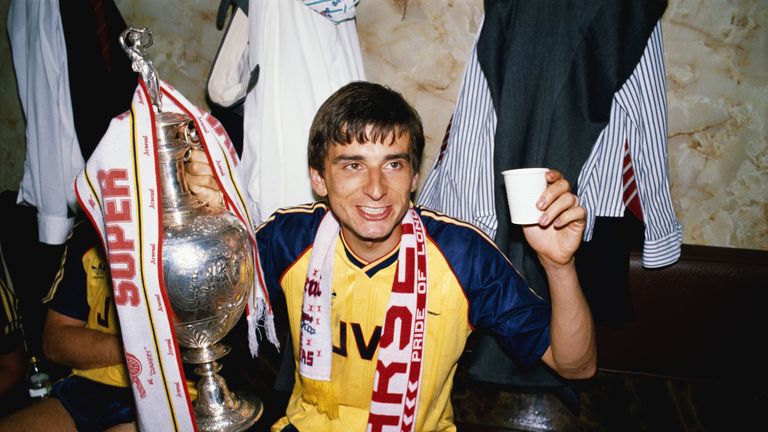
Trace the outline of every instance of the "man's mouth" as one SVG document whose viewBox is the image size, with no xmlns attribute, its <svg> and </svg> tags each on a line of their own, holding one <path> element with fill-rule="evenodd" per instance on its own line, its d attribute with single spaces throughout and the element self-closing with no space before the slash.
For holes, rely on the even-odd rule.
<svg viewBox="0 0 768 432">
<path fill-rule="evenodd" d="M 386 215 L 389 208 L 387 207 L 368 207 L 360 206 L 359 209 L 364 216 L 370 219 L 378 219 Z"/>
</svg>

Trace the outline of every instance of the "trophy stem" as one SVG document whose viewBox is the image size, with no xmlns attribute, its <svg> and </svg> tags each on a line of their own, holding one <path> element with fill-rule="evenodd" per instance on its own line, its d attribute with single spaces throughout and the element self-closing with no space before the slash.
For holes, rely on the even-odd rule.
<svg viewBox="0 0 768 432">
<path fill-rule="evenodd" d="M 242 392 L 231 392 L 225 381 L 218 373 L 222 367 L 217 361 L 210 361 L 200 364 L 195 369 L 195 373 L 200 376 L 197 385 L 197 397 L 194 404 L 198 430 L 208 432 L 216 431 L 227 432 L 236 432 L 245 430 L 254 424 L 260 417 L 263 411 L 263 405 L 259 399 L 253 395 Z"/>
<path fill-rule="evenodd" d="M 224 356 L 230 352 L 230 347 L 224 344 L 218 342 L 205 347 L 189 349 L 185 350 L 182 354 L 182 359 L 184 363 L 193 364 L 202 364 L 212 362 Z"/>
</svg>

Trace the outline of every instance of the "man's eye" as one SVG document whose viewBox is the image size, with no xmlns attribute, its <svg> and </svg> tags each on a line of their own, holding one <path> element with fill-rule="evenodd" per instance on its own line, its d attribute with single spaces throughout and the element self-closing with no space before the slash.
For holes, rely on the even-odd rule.
<svg viewBox="0 0 768 432">
<path fill-rule="evenodd" d="M 358 163 L 353 162 L 346 165 L 346 168 L 349 170 L 357 170 L 360 168 L 360 164 Z"/>
<path fill-rule="evenodd" d="M 402 168 L 403 165 L 402 162 L 396 161 L 392 161 L 390 164 L 390 168 L 394 169 L 398 169 Z"/>
</svg>

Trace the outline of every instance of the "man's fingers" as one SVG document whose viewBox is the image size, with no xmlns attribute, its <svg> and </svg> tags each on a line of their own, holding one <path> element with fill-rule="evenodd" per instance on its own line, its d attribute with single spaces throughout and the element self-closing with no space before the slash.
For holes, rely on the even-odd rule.
<svg viewBox="0 0 768 432">
<path fill-rule="evenodd" d="M 205 153 L 205 152 L 199 149 L 193 149 L 188 160 L 189 161 L 205 163 L 207 166 L 208 162 L 207 157 Z"/>
<path fill-rule="evenodd" d="M 574 195 L 566 192 L 565 194 L 559 195 L 544 211 L 539 220 L 541 225 L 547 225 L 553 221 L 561 217 L 564 212 L 578 204 Z"/>
<path fill-rule="evenodd" d="M 540 210 L 546 210 L 561 196 L 568 193 L 570 189 L 570 185 L 568 181 L 559 177 L 557 180 L 549 184 L 546 189 L 542 194 L 536 204 L 537 208 Z M 548 174 L 553 172 L 551 170 Z M 560 173 L 554 172 L 558 175 Z"/>
<path fill-rule="evenodd" d="M 189 174 L 196 176 L 213 176 L 212 168 L 209 164 L 206 154 L 201 150 L 192 150 L 189 157 L 185 162 L 185 171 Z"/>
<path fill-rule="evenodd" d="M 186 169 L 187 176 L 185 176 L 188 185 L 192 186 L 209 188 L 218 191 L 219 187 L 208 166 L 206 165 L 194 162 L 189 162 Z"/>
<path fill-rule="evenodd" d="M 199 150 L 193 150 L 184 165 L 186 182 L 191 192 L 210 206 L 218 207 L 223 205 L 223 201 L 219 186 L 213 175 L 212 169 L 208 162 L 207 157 L 203 151 Z"/>
<path fill-rule="evenodd" d="M 204 202 L 209 206 L 214 207 L 223 207 L 223 196 L 219 191 L 208 188 L 190 185 L 190 190 L 193 194 Z"/>
<path fill-rule="evenodd" d="M 562 174 L 558 171 L 552 169 L 545 173 L 545 177 L 548 183 L 552 183 L 562 178 Z"/>
<path fill-rule="evenodd" d="M 556 218 L 554 222 L 554 226 L 559 228 L 573 223 L 586 223 L 586 211 L 582 206 L 576 205 L 569 208 L 563 212 Z"/>
<path fill-rule="evenodd" d="M 185 162 L 185 170 L 189 175 L 196 176 L 207 176 L 212 177 L 213 173 L 209 164 L 206 162 L 195 161 L 190 159 L 189 161 Z"/>
<path fill-rule="evenodd" d="M 214 177 L 211 167 L 208 162 L 207 157 L 203 151 L 199 150 L 193 150 L 189 158 L 184 165 L 186 181 L 193 193 L 200 194 L 200 188 L 208 188 L 218 193 L 219 187 Z"/>
</svg>

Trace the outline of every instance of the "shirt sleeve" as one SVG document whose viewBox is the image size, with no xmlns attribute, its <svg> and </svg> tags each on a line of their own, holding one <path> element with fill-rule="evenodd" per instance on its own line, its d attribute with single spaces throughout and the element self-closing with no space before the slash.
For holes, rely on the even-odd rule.
<svg viewBox="0 0 768 432">
<path fill-rule="evenodd" d="M 472 51 L 465 70 L 462 85 L 443 145 L 432 168 L 429 172 L 423 187 L 417 198 L 417 203 L 424 206 L 476 225 L 490 237 L 494 237 L 498 226 L 494 196 L 493 148 L 497 119 L 488 86 L 477 59 L 476 45 Z"/>
<path fill-rule="evenodd" d="M 275 234 L 275 228 L 274 215 L 257 228 L 256 237 L 256 242 L 258 250 L 258 263 L 256 263 L 262 275 L 262 279 L 270 299 L 274 299 L 282 295 L 274 255 L 274 251 L 272 239 Z"/>
<path fill-rule="evenodd" d="M 498 249 L 491 240 L 478 229 L 467 224 L 432 223 L 427 227 L 429 234 L 443 254 L 458 280 L 468 302 L 470 324 L 476 329 L 486 330 L 495 335 L 507 352 L 524 365 L 531 365 L 540 359 L 550 343 L 549 331 L 551 310 L 549 304 L 533 292 L 524 278 Z"/>
<path fill-rule="evenodd" d="M 648 44 L 639 64 L 624 86 L 616 95 L 617 102 L 627 113 L 628 121 L 631 125 L 628 140 L 629 148 L 635 172 L 645 226 L 645 238 L 643 250 L 643 267 L 656 268 L 672 264 L 678 260 L 681 252 L 681 227 L 676 217 L 670 194 L 668 159 L 666 84 L 661 26 L 659 22 L 649 39 Z"/>
<path fill-rule="evenodd" d="M 281 279 L 284 274 L 313 243 L 315 234 L 320 223 L 327 210 L 324 204 L 316 203 L 315 204 L 299 206 L 278 210 L 257 228 L 256 236 L 260 265 L 264 283 L 271 299 L 275 296 L 282 296 Z"/>
<path fill-rule="evenodd" d="M 595 218 L 599 216 L 622 217 L 625 211 L 624 190 L 624 146 L 627 142 L 633 168 L 645 226 L 645 239 L 643 251 L 643 266 L 650 268 L 661 267 L 674 263 L 679 258 L 681 243 L 681 227 L 676 217 L 671 198 L 669 186 L 666 83 L 661 23 L 658 23 L 651 35 L 641 59 L 631 75 L 615 95 L 612 102 L 609 123 L 601 133 L 581 171 L 577 182 L 580 201 L 587 212 L 587 221 L 584 237 L 585 242 L 591 240 L 595 226 Z"/>
<path fill-rule="evenodd" d="M 495 246 L 486 243 L 478 245 L 478 249 L 475 253 L 477 262 L 466 283 L 461 283 L 469 302 L 470 319 L 475 328 L 484 328 L 496 335 L 508 353 L 525 365 L 531 365 L 539 360 L 549 345 L 550 306 L 533 292 L 525 280 Z"/>
</svg>

